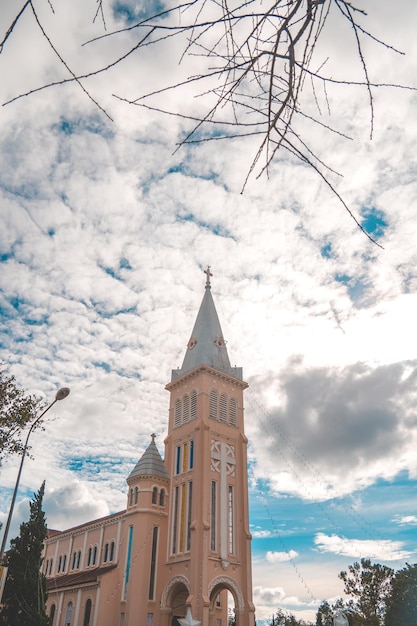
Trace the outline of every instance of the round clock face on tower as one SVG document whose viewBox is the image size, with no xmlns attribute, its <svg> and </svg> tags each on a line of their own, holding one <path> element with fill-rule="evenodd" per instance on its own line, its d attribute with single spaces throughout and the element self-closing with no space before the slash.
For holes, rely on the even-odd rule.
<svg viewBox="0 0 417 626">
<path fill-rule="evenodd" d="M 197 342 L 195 338 L 193 337 L 191 337 L 187 345 L 187 348 L 190 350 L 194 348 L 196 346 Z"/>
</svg>

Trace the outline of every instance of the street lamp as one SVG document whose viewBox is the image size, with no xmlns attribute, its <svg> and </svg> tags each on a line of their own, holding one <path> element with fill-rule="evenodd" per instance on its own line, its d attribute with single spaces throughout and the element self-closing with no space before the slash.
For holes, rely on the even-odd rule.
<svg viewBox="0 0 417 626">
<path fill-rule="evenodd" d="M 66 387 L 59 389 L 56 393 L 54 401 L 48 406 L 45 409 L 34 421 L 31 425 L 27 435 L 23 451 L 15 486 L 6 524 L 2 542 L 0 552 L 0 567 L 2 565 L 7 539 L 10 525 L 19 484 L 24 461 L 26 455 L 30 436 L 36 426 L 49 409 L 58 401 L 65 399 L 70 394 L 70 389 Z"/>
</svg>

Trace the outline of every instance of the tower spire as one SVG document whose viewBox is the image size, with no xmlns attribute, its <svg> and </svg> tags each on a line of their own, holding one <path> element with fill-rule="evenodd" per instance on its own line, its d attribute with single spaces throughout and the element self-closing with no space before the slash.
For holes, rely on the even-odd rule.
<svg viewBox="0 0 417 626">
<path fill-rule="evenodd" d="M 208 265 L 204 272 L 206 276 L 205 291 L 191 335 L 187 345 L 187 348 L 181 368 L 172 371 L 172 381 L 200 365 L 207 365 L 230 375 L 238 379 L 242 379 L 242 368 L 232 368 L 230 362 L 226 345 L 220 323 L 211 292 L 211 282 L 210 280 L 213 275 L 211 271 L 211 267 Z"/>
</svg>

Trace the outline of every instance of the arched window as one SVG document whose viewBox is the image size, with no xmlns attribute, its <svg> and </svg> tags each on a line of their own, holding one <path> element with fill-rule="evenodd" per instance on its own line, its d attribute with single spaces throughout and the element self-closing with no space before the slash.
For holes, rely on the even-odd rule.
<svg viewBox="0 0 417 626">
<path fill-rule="evenodd" d="M 49 575 L 51 575 L 52 571 L 53 564 L 53 560 L 51 557 L 49 568 Z"/>
<path fill-rule="evenodd" d="M 91 599 L 87 599 L 87 602 L 86 602 L 84 615 L 83 626 L 90 626 L 90 622 L 91 610 L 92 603 Z"/>
<path fill-rule="evenodd" d="M 209 400 L 210 404 L 209 409 L 209 414 L 210 418 L 217 419 L 218 415 L 218 395 L 216 390 L 212 390 L 210 391 Z"/>
<path fill-rule="evenodd" d="M 50 559 L 47 559 L 45 565 L 45 575 L 47 575 L 48 574 L 49 560 Z"/>
<path fill-rule="evenodd" d="M 94 566 L 96 564 L 97 552 L 97 546 L 94 546 L 93 553 L 93 559 L 92 561 Z"/>
<path fill-rule="evenodd" d="M 64 553 L 63 562 L 62 570 L 65 571 L 66 565 L 67 555 L 65 554 Z"/>
<path fill-rule="evenodd" d="M 134 496 L 133 488 L 130 489 L 130 494 L 129 505 L 132 506 L 133 502 L 133 494 Z"/>
<path fill-rule="evenodd" d="M 174 422 L 174 427 L 179 427 L 181 423 L 181 400 L 177 399 L 175 403 Z"/>
<path fill-rule="evenodd" d="M 164 507 L 165 503 L 165 490 L 163 489 L 161 489 L 160 494 L 160 498 L 159 503 L 161 507 Z"/>
<path fill-rule="evenodd" d="M 78 552 L 74 551 L 73 556 L 72 565 L 72 569 L 75 569 L 76 565 L 77 553 Z"/>
<path fill-rule="evenodd" d="M 152 491 L 152 504 L 157 504 L 158 495 L 158 491 L 157 487 L 154 487 Z"/>
<path fill-rule="evenodd" d="M 177 445 L 176 450 L 175 469 L 175 474 L 179 475 L 178 474 L 180 473 L 180 469 L 181 451 L 181 447 Z"/>
<path fill-rule="evenodd" d="M 77 569 L 81 568 L 80 567 L 81 557 L 81 550 L 78 551 L 77 562 Z"/>
<path fill-rule="evenodd" d="M 226 422 L 227 420 L 227 399 L 226 395 L 222 394 L 220 397 L 220 421 L 222 422 Z"/>
<path fill-rule="evenodd" d="M 106 542 L 104 550 L 104 555 L 103 559 L 104 563 L 106 563 L 108 559 L 109 547 L 109 546 L 108 542 Z"/>
<path fill-rule="evenodd" d="M 58 574 L 61 570 L 62 564 L 62 555 L 59 556 L 58 569 Z"/>
<path fill-rule="evenodd" d="M 50 615 L 49 613 L 50 621 L 51 625 L 53 626 L 53 624 L 55 613 L 55 608 L 56 610 L 55 604 L 52 604 L 50 610 Z"/>
<path fill-rule="evenodd" d="M 70 601 L 67 606 L 66 614 L 65 619 L 65 623 L 64 621 L 65 626 L 71 626 L 71 622 L 73 605 L 71 601 Z"/>
<path fill-rule="evenodd" d="M 139 489 L 136 485 L 135 489 L 135 493 L 134 502 L 136 505 L 138 502 L 138 497 Z"/>
<path fill-rule="evenodd" d="M 92 548 L 90 547 L 88 551 L 88 557 L 87 566 L 90 566 L 91 565 L 92 557 Z"/>
<path fill-rule="evenodd" d="M 193 469 L 194 463 L 194 442 L 195 441 L 191 440 L 189 446 L 189 468 L 190 470 Z"/>
<path fill-rule="evenodd" d="M 112 561 L 113 561 L 114 557 L 114 553 L 115 543 L 116 542 L 112 541 L 110 547 L 110 555 L 109 560 Z"/>
<path fill-rule="evenodd" d="M 234 489 L 232 485 L 228 485 L 228 490 L 228 547 L 229 553 L 232 554 L 234 553 Z"/>
<path fill-rule="evenodd" d="M 232 426 L 237 426 L 237 404 L 235 399 L 231 397 L 229 407 L 229 424 Z"/>
<path fill-rule="evenodd" d="M 192 390 L 190 394 L 190 419 L 192 420 L 196 418 L 197 414 L 197 392 L 196 390 Z"/>
<path fill-rule="evenodd" d="M 183 423 L 187 423 L 189 420 L 190 403 L 189 396 L 185 395 L 183 399 Z"/>
<path fill-rule="evenodd" d="M 90 626 L 91 605 L 91 601 L 89 597 L 86 603 L 85 602 L 85 606 L 84 617 L 83 626 Z"/>
<path fill-rule="evenodd" d="M 210 536 L 211 534 L 210 541 L 210 548 L 212 551 L 216 551 L 216 532 L 217 532 L 216 528 L 217 508 L 217 485 L 216 481 L 212 481 L 211 486 L 211 521 Z"/>
</svg>

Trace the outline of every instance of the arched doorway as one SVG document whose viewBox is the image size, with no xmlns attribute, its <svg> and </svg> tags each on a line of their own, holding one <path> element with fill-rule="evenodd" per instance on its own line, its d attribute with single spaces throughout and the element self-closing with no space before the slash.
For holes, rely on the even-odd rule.
<svg viewBox="0 0 417 626">
<path fill-rule="evenodd" d="M 239 591 L 234 581 L 221 577 L 212 587 L 210 593 L 209 626 L 228 626 L 229 622 L 235 626 L 239 626 Z"/>
<path fill-rule="evenodd" d="M 186 617 L 187 607 L 187 600 L 189 596 L 189 581 L 183 576 L 178 576 L 171 580 L 164 591 L 161 601 L 161 608 L 170 609 L 170 620 L 169 622 L 170 626 L 179 626 L 178 619 Z"/>
<path fill-rule="evenodd" d="M 186 604 L 188 596 L 188 591 L 185 586 L 180 585 L 176 588 L 171 597 L 172 619 L 172 626 L 179 626 L 178 618 L 183 618 L 186 614 Z"/>
</svg>

